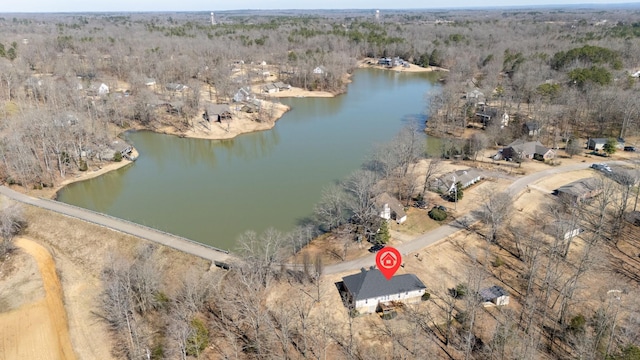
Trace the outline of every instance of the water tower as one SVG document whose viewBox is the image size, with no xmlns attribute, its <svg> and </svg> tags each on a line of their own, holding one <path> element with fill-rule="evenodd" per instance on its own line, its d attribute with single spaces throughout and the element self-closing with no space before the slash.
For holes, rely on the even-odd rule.
<svg viewBox="0 0 640 360">
<path fill-rule="evenodd" d="M 211 25 L 215 25 L 216 23 L 215 24 L 215 19 L 214 12 L 211 12 L 210 17 L 211 15 Z"/>
</svg>

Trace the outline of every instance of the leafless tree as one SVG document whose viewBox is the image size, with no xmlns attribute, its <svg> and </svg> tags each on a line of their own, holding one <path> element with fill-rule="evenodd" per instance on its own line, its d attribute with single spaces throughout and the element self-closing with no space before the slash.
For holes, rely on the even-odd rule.
<svg viewBox="0 0 640 360">
<path fill-rule="evenodd" d="M 490 228 L 487 238 L 492 242 L 497 242 L 497 236 L 498 232 L 508 219 L 511 214 L 512 208 L 512 199 L 507 193 L 498 193 L 496 194 L 491 194 L 486 197 L 482 207 L 482 218 L 485 224 L 487 224 Z"/>
<path fill-rule="evenodd" d="M 13 240 L 14 236 L 20 232 L 26 225 L 26 221 L 23 213 L 23 209 L 20 204 L 4 201 L 0 210 L 0 234 L 1 238 L 0 247 L 0 258 L 1 258 L 14 249 Z"/>
</svg>

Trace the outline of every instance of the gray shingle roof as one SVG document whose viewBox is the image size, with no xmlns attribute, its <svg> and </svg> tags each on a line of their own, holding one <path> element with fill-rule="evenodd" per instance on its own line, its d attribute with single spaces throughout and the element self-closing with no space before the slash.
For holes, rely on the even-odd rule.
<svg viewBox="0 0 640 360">
<path fill-rule="evenodd" d="M 367 271 L 363 269 L 360 273 L 348 276 L 343 278 L 344 285 L 353 295 L 355 301 L 360 300 L 374 298 L 382 296 L 397 294 L 416 290 L 425 289 L 426 287 L 416 275 L 412 274 L 405 274 L 394 276 L 388 281 L 377 268 Z"/>
<path fill-rule="evenodd" d="M 381 209 L 386 203 L 391 210 L 395 213 L 397 218 L 401 218 L 406 216 L 406 211 L 405 213 L 404 208 L 399 201 L 391 196 L 387 193 L 381 193 L 375 200 L 376 205 Z"/>
<path fill-rule="evenodd" d="M 602 184 L 595 178 L 585 178 L 570 183 L 560 187 L 556 190 L 560 194 L 568 194 L 573 196 L 580 197 L 584 195 L 600 188 Z"/>
<path fill-rule="evenodd" d="M 502 287 L 495 285 L 494 286 L 487 288 L 481 289 L 480 292 L 479 292 L 484 301 L 491 301 L 501 296 L 508 296 L 509 294 Z"/>
</svg>

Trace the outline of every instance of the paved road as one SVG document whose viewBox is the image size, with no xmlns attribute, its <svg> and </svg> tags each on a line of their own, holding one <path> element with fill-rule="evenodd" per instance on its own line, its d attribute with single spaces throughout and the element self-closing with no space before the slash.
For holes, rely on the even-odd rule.
<svg viewBox="0 0 640 360">
<path fill-rule="evenodd" d="M 76 218 L 164 245 L 211 261 L 218 261 L 225 262 L 233 260 L 233 256 L 227 252 L 187 239 L 128 221 L 56 201 L 32 197 L 12 190 L 4 186 L 0 186 L 0 193 L 14 200 Z M 477 221 L 476 217 L 471 213 L 458 218 L 453 222 L 439 227 L 414 239 L 397 246 L 398 250 L 404 255 L 414 252 L 444 239 L 458 231 Z M 506 192 L 513 196 L 517 195 L 529 185 L 547 176 L 588 168 L 592 163 L 580 163 L 571 165 L 555 167 L 517 179 L 507 188 Z M 375 253 L 364 257 L 332 265 L 326 266 L 324 273 L 331 274 L 354 270 L 375 265 Z M 623 161 L 608 162 L 612 165 L 620 165 L 626 163 Z M 287 264 L 291 267 L 300 265 Z"/>
<path fill-rule="evenodd" d="M 399 252 L 404 256 L 442 240 L 473 223 L 477 221 L 476 217 L 471 213 L 457 219 L 451 223 L 441 226 L 418 237 L 410 241 L 401 244 L 396 247 Z M 543 178 L 548 176 L 589 168 L 592 163 L 580 163 L 570 165 L 554 167 L 546 170 L 522 177 L 513 182 L 505 191 L 510 195 L 514 197 L 524 190 L 528 185 L 538 181 Z M 332 274 L 369 267 L 375 265 L 375 254 L 368 256 L 332 265 L 325 266 L 324 274 Z M 620 165 L 626 163 L 623 161 L 607 162 L 611 165 Z"/>
<path fill-rule="evenodd" d="M 223 262 L 229 260 L 233 257 L 228 252 L 204 245 L 191 240 L 174 235 L 128 221 L 56 201 L 39 198 L 34 198 L 10 189 L 4 186 L 0 186 L 0 194 L 4 195 L 16 201 L 35 206 L 92 223 L 161 244 L 205 259 L 211 261 L 219 261 Z"/>
</svg>

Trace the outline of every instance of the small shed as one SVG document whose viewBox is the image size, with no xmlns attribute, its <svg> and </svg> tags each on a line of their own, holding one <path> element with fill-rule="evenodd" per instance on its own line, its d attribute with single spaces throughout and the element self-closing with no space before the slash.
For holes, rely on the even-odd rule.
<svg viewBox="0 0 640 360">
<path fill-rule="evenodd" d="M 525 122 L 523 125 L 523 133 L 529 136 L 536 136 L 540 134 L 540 130 L 541 128 L 539 123 L 537 122 Z"/>
<path fill-rule="evenodd" d="M 509 304 L 509 295 L 507 291 L 503 288 L 499 286 L 495 285 L 488 288 L 481 289 L 479 293 L 481 297 L 484 306 L 505 306 Z"/>
</svg>

